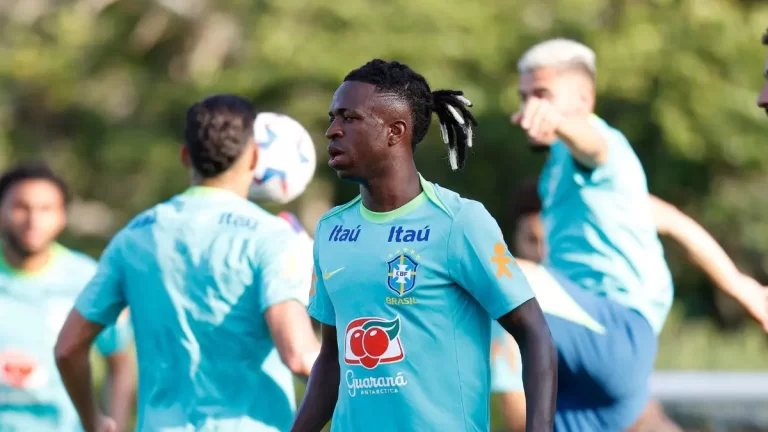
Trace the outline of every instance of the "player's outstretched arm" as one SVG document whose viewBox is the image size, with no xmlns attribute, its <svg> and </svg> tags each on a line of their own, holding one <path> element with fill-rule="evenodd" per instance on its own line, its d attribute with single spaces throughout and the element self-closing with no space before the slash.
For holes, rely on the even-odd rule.
<svg viewBox="0 0 768 432">
<path fill-rule="evenodd" d="M 703 271 L 717 287 L 740 302 L 759 323 L 768 331 L 768 288 L 761 285 L 752 278 L 739 271 L 735 264 L 714 238 L 700 225 L 694 220 L 679 210 L 673 205 L 655 196 L 651 196 L 651 209 L 659 234 L 671 238 L 683 248 L 689 260 Z"/>
<path fill-rule="evenodd" d="M 605 139 L 594 125 L 589 117 L 577 118 L 563 116 L 553 104 L 544 98 L 530 97 L 524 104 L 519 112 L 512 116 L 512 122 L 521 127 L 532 141 L 540 144 L 551 145 L 558 139 L 562 140 L 567 146 L 574 159 L 587 168 L 593 169 L 603 164 L 607 159 L 608 145 Z"/>
<path fill-rule="evenodd" d="M 340 380 L 340 374 L 339 357 L 336 334 L 336 327 L 322 324 L 322 340 L 320 352 L 313 366 L 304 397 L 300 406 L 291 432 L 319 432 L 331 420 L 338 398 L 338 392 Z"/>
<path fill-rule="evenodd" d="M 498 319 L 503 328 L 514 337 L 520 348 L 522 358 L 524 387 L 526 398 L 526 431 L 552 431 L 554 426 L 554 416 L 556 404 L 557 384 L 557 355 L 548 326 L 537 300 L 533 298 Z"/>
<path fill-rule="evenodd" d="M 66 389 L 79 415 L 82 425 L 86 432 L 96 432 L 117 431 L 113 420 L 103 415 L 97 404 L 92 385 L 92 375 L 89 355 L 92 343 L 103 329 L 103 325 L 86 320 L 77 310 L 73 310 L 68 317 L 61 331 L 54 350 L 55 360 Z"/>
<path fill-rule="evenodd" d="M 305 306 L 294 300 L 288 300 L 269 307 L 265 312 L 265 319 L 268 326 L 274 343 L 282 360 L 295 375 L 305 379 L 309 376 L 314 362 L 317 357 L 320 346 L 313 329 Z"/>
</svg>

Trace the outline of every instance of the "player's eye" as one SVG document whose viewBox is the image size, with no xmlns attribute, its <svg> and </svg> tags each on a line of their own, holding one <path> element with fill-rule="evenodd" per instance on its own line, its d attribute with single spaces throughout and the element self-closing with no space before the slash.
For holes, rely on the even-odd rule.
<svg viewBox="0 0 768 432">
<path fill-rule="evenodd" d="M 346 116 L 343 117 L 343 118 L 345 122 L 350 122 L 354 120 L 354 117 Z"/>
<path fill-rule="evenodd" d="M 333 123 L 333 122 L 335 118 L 334 116 L 329 116 L 329 120 L 328 121 L 329 123 Z"/>
</svg>

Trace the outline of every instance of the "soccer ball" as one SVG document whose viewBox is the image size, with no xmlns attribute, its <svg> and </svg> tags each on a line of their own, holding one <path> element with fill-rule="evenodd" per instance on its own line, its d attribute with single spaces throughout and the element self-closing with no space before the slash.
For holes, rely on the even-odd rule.
<svg viewBox="0 0 768 432">
<path fill-rule="evenodd" d="M 253 174 L 253 180 L 249 190 L 249 199 L 254 201 L 284 204 L 293 200 L 302 194 L 313 177 L 316 165 L 316 156 L 314 144 L 308 132 L 300 123 L 288 116 L 275 113 L 265 112 L 258 115 L 254 123 L 254 138 L 259 150 L 257 164 Z"/>
</svg>

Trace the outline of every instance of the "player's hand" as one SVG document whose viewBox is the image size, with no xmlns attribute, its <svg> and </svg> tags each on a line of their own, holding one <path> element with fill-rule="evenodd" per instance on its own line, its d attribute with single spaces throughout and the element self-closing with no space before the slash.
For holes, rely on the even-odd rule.
<svg viewBox="0 0 768 432">
<path fill-rule="evenodd" d="M 768 287 L 762 285 L 754 279 L 745 275 L 742 277 L 739 301 L 745 307 L 750 314 L 762 327 L 765 332 L 768 333 Z"/>
<path fill-rule="evenodd" d="M 118 431 L 116 422 L 111 418 L 107 416 L 102 415 L 97 422 L 96 427 L 96 432 L 116 432 Z"/>
<path fill-rule="evenodd" d="M 552 103 L 545 99 L 534 97 L 530 97 L 523 105 L 520 110 L 511 117 L 512 123 L 521 127 L 526 133 L 530 141 L 536 144 L 550 146 L 558 139 L 557 132 L 563 119 L 563 115 L 559 111 Z"/>
</svg>

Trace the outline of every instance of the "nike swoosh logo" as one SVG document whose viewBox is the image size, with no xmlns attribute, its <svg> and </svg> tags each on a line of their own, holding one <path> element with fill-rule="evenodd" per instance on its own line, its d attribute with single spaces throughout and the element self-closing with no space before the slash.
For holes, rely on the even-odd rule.
<svg viewBox="0 0 768 432">
<path fill-rule="evenodd" d="M 323 279 L 326 280 L 330 279 L 332 277 L 336 274 L 340 272 L 346 268 L 344 267 L 342 267 L 338 269 L 330 272 L 324 272 L 323 275 Z"/>
</svg>

